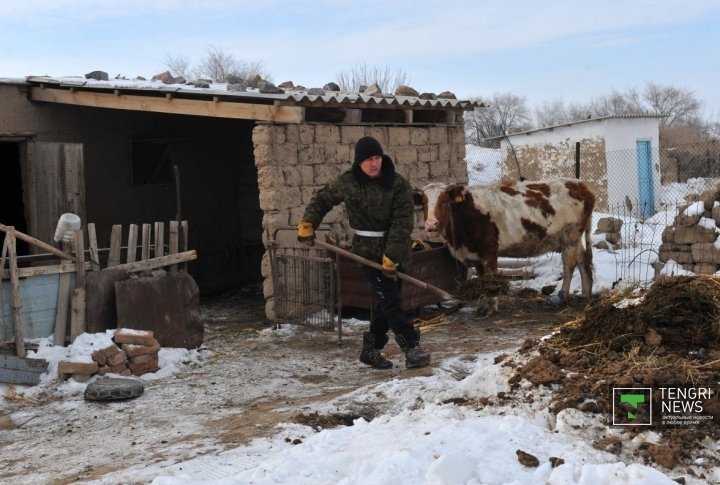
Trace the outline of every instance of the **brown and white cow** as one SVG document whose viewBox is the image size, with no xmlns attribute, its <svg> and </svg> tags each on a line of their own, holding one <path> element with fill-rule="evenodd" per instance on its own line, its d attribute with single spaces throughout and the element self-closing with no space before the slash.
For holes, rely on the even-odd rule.
<svg viewBox="0 0 720 485">
<path fill-rule="evenodd" d="M 589 299 L 591 295 L 593 276 L 591 233 L 592 214 L 596 197 L 587 184 L 579 180 L 558 178 L 550 181 L 501 182 L 497 184 L 468 186 L 461 184 L 448 185 L 433 183 L 413 192 L 415 204 L 423 206 L 426 232 L 438 233 L 447 244 L 452 255 L 466 266 L 477 268 L 478 275 L 497 271 L 497 257 L 526 257 L 540 255 L 550 251 L 558 251 L 562 253 L 563 271 L 562 291 L 568 296 L 573 272 L 577 266 L 581 275 L 583 295 Z"/>
</svg>

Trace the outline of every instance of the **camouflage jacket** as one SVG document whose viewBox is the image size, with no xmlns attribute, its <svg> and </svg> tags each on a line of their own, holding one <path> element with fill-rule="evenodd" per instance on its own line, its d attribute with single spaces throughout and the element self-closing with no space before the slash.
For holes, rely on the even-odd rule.
<svg viewBox="0 0 720 485">
<path fill-rule="evenodd" d="M 352 252 L 380 264 L 383 253 L 394 262 L 404 266 L 408 265 L 411 249 L 411 233 L 414 228 L 414 207 L 410 186 L 406 179 L 396 173 L 391 158 L 384 154 L 382 165 L 382 175 L 375 179 L 370 179 L 356 166 L 342 174 L 319 190 L 308 204 L 303 217 L 303 221 L 311 222 L 314 228 L 318 227 L 325 215 L 335 206 L 344 202 L 350 225 L 355 230 L 386 231 L 385 237 L 368 237 L 353 235 Z"/>
</svg>

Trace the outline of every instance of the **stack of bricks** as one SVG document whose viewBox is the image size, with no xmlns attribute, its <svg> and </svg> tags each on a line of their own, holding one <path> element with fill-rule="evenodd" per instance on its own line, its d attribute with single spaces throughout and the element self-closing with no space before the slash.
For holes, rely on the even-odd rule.
<svg viewBox="0 0 720 485">
<path fill-rule="evenodd" d="M 666 263 L 671 260 L 681 265 L 683 269 L 699 274 L 715 274 L 720 268 L 720 185 L 717 188 L 703 192 L 694 203 L 681 208 L 680 213 L 675 217 L 673 225 L 666 227 L 662 235 L 662 243 L 659 249 L 659 257 L 656 272 Z"/>
<path fill-rule="evenodd" d="M 61 378 L 65 379 L 72 377 L 80 381 L 88 380 L 93 374 L 105 375 L 109 373 L 123 375 L 141 375 L 159 370 L 159 352 L 161 348 L 152 331 L 136 330 L 123 328 L 117 330 L 113 339 L 114 343 L 103 349 L 97 350 L 92 353 L 92 362 L 60 361 L 58 365 L 58 373 Z"/>
</svg>

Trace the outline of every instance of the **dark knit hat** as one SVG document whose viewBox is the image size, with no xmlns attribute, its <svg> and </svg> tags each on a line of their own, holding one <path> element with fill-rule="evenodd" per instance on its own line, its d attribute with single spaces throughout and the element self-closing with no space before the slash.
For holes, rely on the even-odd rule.
<svg viewBox="0 0 720 485">
<path fill-rule="evenodd" d="M 355 151 L 354 164 L 357 165 L 368 158 L 374 156 L 383 156 L 383 150 L 379 142 L 373 137 L 366 136 L 366 137 L 361 138 L 356 142 Z"/>
</svg>

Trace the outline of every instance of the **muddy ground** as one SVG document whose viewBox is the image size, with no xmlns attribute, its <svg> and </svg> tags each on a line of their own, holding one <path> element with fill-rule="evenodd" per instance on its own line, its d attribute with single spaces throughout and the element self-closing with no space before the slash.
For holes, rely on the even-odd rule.
<svg viewBox="0 0 720 485">
<path fill-rule="evenodd" d="M 256 287 L 234 293 L 201 300 L 206 335 L 200 358 L 189 363 L 170 378 L 146 382 L 143 397 L 128 401 L 104 403 L 85 401 L 81 394 L 69 396 L 55 392 L 53 386 L 31 398 L 6 400 L 0 426 L 0 450 L 3 460 L 0 483 L 28 484 L 45 483 L 60 484 L 84 482 L 112 483 L 114 472 L 161 462 L 169 465 L 202 455 L 219 453 L 255 438 L 273 434 L 276 423 L 293 421 L 320 427 L 343 425 L 360 415 L 369 420 L 391 407 L 379 396 L 372 408 L 362 408 L 347 416 L 319 416 L 310 412 L 313 403 L 328 401 L 369 384 L 443 372 L 462 380 L 463 368 L 442 368 L 444 358 L 474 362 L 479 352 L 512 352 L 522 345 L 528 355 L 538 355 L 538 339 L 583 314 L 585 302 L 574 298 L 561 311 L 547 306 L 543 295 L 507 296 L 502 298 L 500 314 L 484 318 L 467 309 L 439 316 L 429 310 L 419 314 L 417 323 L 424 329 L 422 346 L 434 355 L 430 368 L 406 369 L 399 349 L 392 343 L 385 349 L 396 367 L 383 371 L 371 369 L 357 362 L 363 326 L 347 326 L 340 345 L 337 332 L 286 326 L 276 331 L 264 315 L 264 302 Z M 557 406 L 579 405 L 585 401 L 586 388 L 568 386 Z M 677 436 L 672 447 L 695 446 L 696 436 Z M 562 366 L 560 358 L 540 349 L 539 356 Z M 508 357 L 507 365 L 513 365 L 528 378 L 528 368 Z M 673 453 L 672 464 L 682 463 L 683 454 Z M 367 319 L 367 314 L 355 312 L 346 316 Z M 536 386 L 549 386 L 553 381 L 537 381 Z M 458 405 L 488 405 L 475 402 Z M 573 360 L 566 357 L 565 365 L 571 365 Z M 594 379 L 602 378 L 596 368 Z"/>
<path fill-rule="evenodd" d="M 439 318 L 434 312 L 421 312 L 417 317 L 433 323 L 424 329 L 423 346 L 433 354 L 432 366 L 421 369 L 405 369 L 400 350 L 392 342 L 385 350 L 396 367 L 385 371 L 373 370 L 357 362 L 363 326 L 346 327 L 339 346 L 337 332 L 298 327 L 288 336 L 288 325 L 276 331 L 264 315 L 264 302 L 257 289 L 251 287 L 236 293 L 202 299 L 201 308 L 205 323 L 205 336 L 200 359 L 191 362 L 171 378 L 146 382 L 144 395 L 135 400 L 104 403 L 86 401 L 81 394 L 69 396 L 55 391 L 58 382 L 30 398 L 6 399 L 1 423 L 0 443 L 3 465 L 0 471 L 0 483 L 29 484 L 45 483 L 60 484 L 101 479 L 125 468 L 163 461 L 173 463 L 234 447 L 253 438 L 272 434 L 277 422 L 318 420 L 307 413 L 310 403 L 332 399 L 361 387 L 388 379 L 401 379 L 438 372 L 463 373 L 457 369 L 438 369 L 444 357 L 463 356 L 473 362 L 478 352 L 499 351 L 516 347 L 527 338 L 547 334 L 554 325 L 572 318 L 583 307 L 581 302 L 560 311 L 548 309 L 540 297 L 505 300 L 500 315 L 483 319 L 462 310 Z M 369 419 L 384 410 L 381 398 L 374 409 L 364 409 L 358 412 Z M 367 318 L 366 312 L 351 312 L 346 317 Z"/>
</svg>

